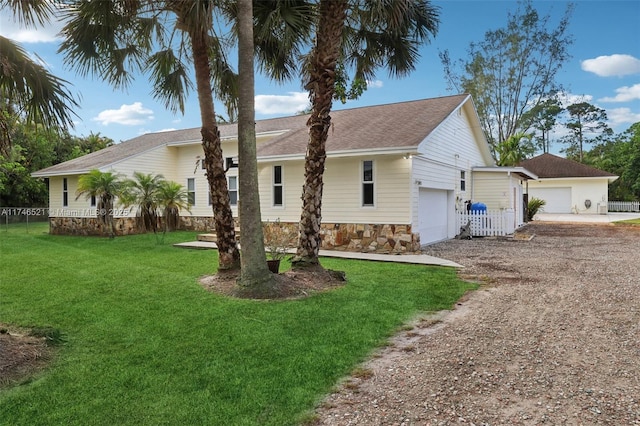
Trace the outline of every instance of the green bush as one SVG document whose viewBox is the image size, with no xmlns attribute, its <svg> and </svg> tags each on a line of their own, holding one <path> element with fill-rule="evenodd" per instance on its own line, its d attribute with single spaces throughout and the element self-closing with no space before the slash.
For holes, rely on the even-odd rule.
<svg viewBox="0 0 640 426">
<path fill-rule="evenodd" d="M 528 211 L 527 215 L 528 219 L 528 221 L 532 221 L 534 217 L 539 211 L 543 211 L 544 210 L 543 206 L 546 205 L 546 201 L 538 198 L 532 197 L 528 202 L 527 211 Z"/>
</svg>

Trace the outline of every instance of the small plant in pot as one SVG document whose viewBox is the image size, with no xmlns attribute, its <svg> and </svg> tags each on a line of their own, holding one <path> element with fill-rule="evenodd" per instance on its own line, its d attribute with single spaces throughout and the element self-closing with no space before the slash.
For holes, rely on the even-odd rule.
<svg viewBox="0 0 640 426">
<path fill-rule="evenodd" d="M 272 273 L 278 273 L 280 262 L 287 252 L 287 248 L 289 247 L 290 239 L 288 232 L 280 223 L 279 218 L 276 221 L 272 222 L 267 221 L 264 227 L 264 232 L 265 246 L 270 258 L 266 261 Z"/>
</svg>

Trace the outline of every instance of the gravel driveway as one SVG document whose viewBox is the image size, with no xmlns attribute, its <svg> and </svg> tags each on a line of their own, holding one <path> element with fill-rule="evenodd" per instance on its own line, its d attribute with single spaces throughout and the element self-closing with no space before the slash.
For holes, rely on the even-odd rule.
<svg viewBox="0 0 640 426">
<path fill-rule="evenodd" d="M 413 329 L 404 331 L 387 347 L 362 366 L 357 377 L 347 379 L 334 394 L 328 396 L 317 411 L 319 425 L 640 425 L 640 229 L 602 225 L 531 223 L 523 232 L 536 236 L 530 240 L 474 239 L 470 241 L 453 240 L 428 247 L 427 254 L 452 260 L 466 266 L 460 275 L 486 284 L 460 302 L 453 311 L 417 320 Z"/>
</svg>

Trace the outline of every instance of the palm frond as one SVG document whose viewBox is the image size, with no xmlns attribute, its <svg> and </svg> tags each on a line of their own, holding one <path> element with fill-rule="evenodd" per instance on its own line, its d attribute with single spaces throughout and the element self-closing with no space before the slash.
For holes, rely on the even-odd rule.
<svg viewBox="0 0 640 426">
<path fill-rule="evenodd" d="M 66 86 L 69 82 L 55 76 L 47 71 L 42 65 L 31 59 L 23 49 L 10 39 L 0 36 L 0 94 L 3 98 L 11 101 L 24 113 L 27 119 L 36 123 L 40 123 L 47 127 L 73 127 L 73 118 L 78 116 L 73 112 L 73 108 L 79 106 L 78 101 Z"/>
<path fill-rule="evenodd" d="M 153 88 L 152 94 L 155 99 L 164 101 L 165 107 L 175 113 L 179 111 L 184 114 L 185 100 L 193 86 L 189 76 L 189 71 L 186 64 L 176 55 L 173 49 L 167 47 L 167 49 L 159 51 L 150 56 L 148 63 L 148 68 L 150 71 Z"/>
<path fill-rule="evenodd" d="M 0 0 L 0 10 L 7 9 L 11 11 L 14 17 L 21 24 L 29 27 L 33 27 L 38 25 L 42 25 L 48 22 L 50 18 L 54 15 L 55 11 L 54 2 L 47 0 Z"/>
</svg>

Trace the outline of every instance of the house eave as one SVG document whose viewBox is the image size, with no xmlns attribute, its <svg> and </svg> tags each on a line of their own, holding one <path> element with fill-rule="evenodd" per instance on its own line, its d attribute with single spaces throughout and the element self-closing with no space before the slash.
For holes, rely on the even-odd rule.
<svg viewBox="0 0 640 426">
<path fill-rule="evenodd" d="M 481 166 L 472 168 L 472 171 L 498 173 L 516 174 L 526 180 L 538 180 L 539 178 L 536 174 L 522 167 L 501 167 L 503 166 L 485 167 Z"/>
<path fill-rule="evenodd" d="M 33 177 L 46 178 L 58 176 L 66 176 L 87 174 L 91 169 L 77 169 L 75 170 L 56 171 L 48 172 L 35 172 L 31 173 L 32 178 Z"/>
<path fill-rule="evenodd" d="M 611 183 L 617 180 L 620 176 L 591 176 L 587 177 L 541 177 L 536 180 L 541 182 L 546 181 L 554 181 L 575 180 L 579 180 L 583 181 L 607 179 L 608 183 Z"/>
<path fill-rule="evenodd" d="M 380 155 L 387 155 L 414 156 L 419 154 L 416 146 L 409 146 L 407 147 L 379 148 L 373 149 L 344 150 L 327 152 L 327 158 L 337 158 L 358 157 Z M 277 155 L 267 156 L 259 156 L 257 160 L 259 163 L 266 162 L 283 161 L 300 160 L 305 160 L 305 154 L 296 153 L 294 154 Z"/>
</svg>

